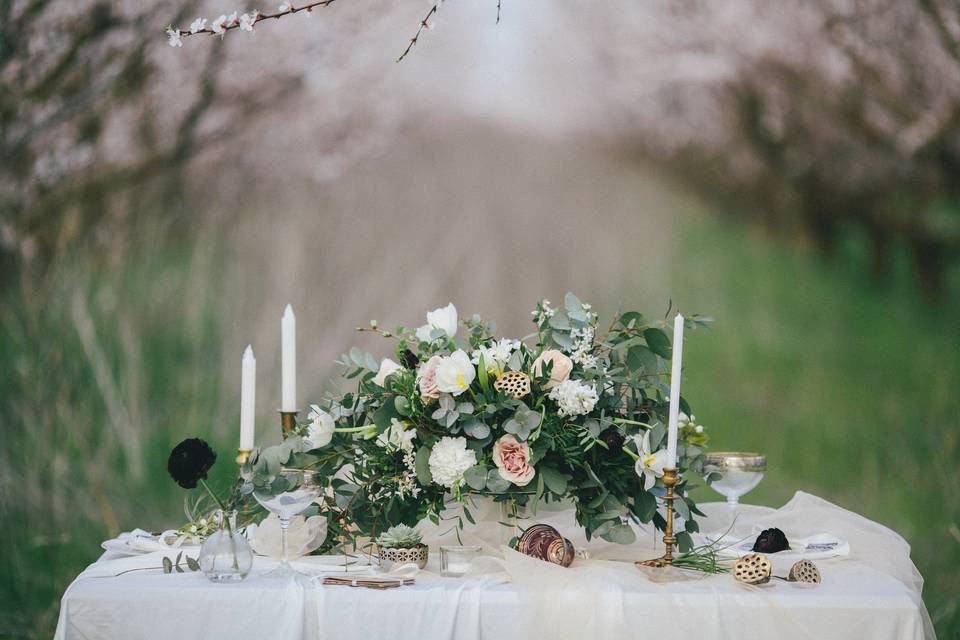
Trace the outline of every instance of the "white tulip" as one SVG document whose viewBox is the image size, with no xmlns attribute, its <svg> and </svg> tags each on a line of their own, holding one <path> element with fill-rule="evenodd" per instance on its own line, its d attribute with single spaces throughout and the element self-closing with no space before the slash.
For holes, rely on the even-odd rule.
<svg viewBox="0 0 960 640">
<path fill-rule="evenodd" d="M 449 356 L 442 358 L 437 368 L 437 387 L 441 392 L 450 393 L 455 396 L 460 394 L 467 390 L 475 378 L 476 371 L 468 355 L 462 350 L 457 350 Z"/>
<path fill-rule="evenodd" d="M 426 333 L 427 337 L 425 341 L 429 341 L 429 331 L 433 329 L 440 329 L 451 339 L 455 337 L 458 329 L 458 314 L 454 305 L 450 303 L 445 307 L 436 309 L 427 313 L 427 325 L 417 330 L 417 338 L 423 340 L 420 333 L 424 328 L 428 328 Z"/>
<path fill-rule="evenodd" d="M 401 365 L 388 358 L 386 358 L 381 361 L 378 372 L 372 381 L 379 386 L 384 387 L 385 383 L 387 377 L 392 374 L 403 369 Z"/>
</svg>

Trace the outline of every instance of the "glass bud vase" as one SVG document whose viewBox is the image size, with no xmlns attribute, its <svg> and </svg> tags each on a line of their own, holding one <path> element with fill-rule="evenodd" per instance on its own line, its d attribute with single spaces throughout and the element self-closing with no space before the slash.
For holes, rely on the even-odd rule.
<svg viewBox="0 0 960 640">
<path fill-rule="evenodd" d="M 499 545 L 506 546 L 514 547 L 518 538 L 529 524 L 526 505 L 520 503 L 514 498 L 510 498 L 499 503 L 500 510 L 499 527 Z"/>
<path fill-rule="evenodd" d="M 207 578 L 215 582 L 237 582 L 247 577 L 253 565 L 253 552 L 246 538 L 236 530 L 236 511 L 225 512 L 218 512 L 219 524 L 218 530 L 204 540 L 200 549 L 198 561 L 201 570 Z"/>
</svg>

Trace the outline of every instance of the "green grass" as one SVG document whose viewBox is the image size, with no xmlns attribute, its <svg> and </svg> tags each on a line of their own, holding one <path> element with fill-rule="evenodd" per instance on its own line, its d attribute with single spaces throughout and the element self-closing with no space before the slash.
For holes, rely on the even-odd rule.
<svg viewBox="0 0 960 640">
<path fill-rule="evenodd" d="M 875 290 L 857 270 L 833 267 L 719 224 L 690 218 L 669 284 L 682 309 L 714 315 L 715 331 L 695 334 L 684 349 L 689 376 L 684 390 L 712 435 L 714 447 L 759 450 L 769 455 L 769 472 L 747 501 L 778 506 L 801 488 L 895 528 L 912 543 L 915 560 L 926 579 L 925 597 L 941 638 L 960 635 L 960 530 L 960 399 L 960 313 L 949 305 L 936 309 L 920 304 L 907 286 Z M 0 299 L 0 533 L 6 544 L 0 560 L 0 637 L 47 638 L 52 636 L 62 589 L 99 551 L 99 543 L 117 529 L 164 527 L 179 521 L 182 494 L 166 476 L 163 466 L 169 447 L 182 437 L 205 433 L 223 453 L 233 447 L 235 392 L 222 354 L 228 306 L 224 302 L 223 255 L 206 239 L 180 251 L 143 246 L 110 263 L 81 258 L 58 266 L 52 281 L 39 290 L 25 285 Z M 86 316 L 95 326 L 94 341 L 77 329 Z M 110 430 L 111 411 L 127 416 L 118 431 Z M 709 490 L 701 489 L 699 499 L 717 499 Z M 222 475 L 231 465 L 217 465 Z"/>
<path fill-rule="evenodd" d="M 767 454 L 769 467 L 764 481 L 745 501 L 774 506 L 784 504 L 797 489 L 814 493 L 893 528 L 911 543 L 913 560 L 925 578 L 924 597 L 940 637 L 960 636 L 960 531 L 960 313 L 948 304 L 936 309 L 922 304 L 906 285 L 877 290 L 856 268 L 826 265 L 721 224 L 703 222 L 685 232 L 683 257 L 677 262 L 674 290 L 682 292 L 681 306 L 715 316 L 714 332 L 695 335 L 684 352 L 689 378 L 683 392 L 694 404 L 698 419 L 709 426 L 712 448 L 759 451 Z M 697 497 L 714 501 L 718 495 L 701 488 Z"/>
</svg>

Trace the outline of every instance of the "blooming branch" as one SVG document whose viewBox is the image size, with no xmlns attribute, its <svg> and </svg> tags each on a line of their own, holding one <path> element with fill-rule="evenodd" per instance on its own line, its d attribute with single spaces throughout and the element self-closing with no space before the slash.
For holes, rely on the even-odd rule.
<svg viewBox="0 0 960 640">
<path fill-rule="evenodd" d="M 171 26 L 167 28 L 168 44 L 173 47 L 182 47 L 182 36 L 188 36 L 201 34 L 218 35 L 224 37 L 227 31 L 238 29 L 253 33 L 256 23 L 269 19 L 275 19 L 305 11 L 310 15 L 314 8 L 328 6 L 337 0 L 320 0 L 308 3 L 298 7 L 288 0 L 284 0 L 275 13 L 262 13 L 258 10 L 240 15 L 235 11 L 230 16 L 222 15 L 215 19 L 207 26 L 208 20 L 204 18 L 196 18 L 187 30 L 178 29 Z"/>
<path fill-rule="evenodd" d="M 402 54 L 398 58 L 396 62 L 400 62 L 406 57 L 418 40 L 423 30 L 432 28 L 428 21 L 433 15 L 437 13 L 439 5 L 442 0 L 441 0 L 434 4 L 421 21 L 419 27 Z"/>
</svg>

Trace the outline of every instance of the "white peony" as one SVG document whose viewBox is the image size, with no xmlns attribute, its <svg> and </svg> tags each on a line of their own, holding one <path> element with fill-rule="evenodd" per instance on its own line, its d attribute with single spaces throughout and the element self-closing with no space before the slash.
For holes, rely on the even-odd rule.
<svg viewBox="0 0 960 640">
<path fill-rule="evenodd" d="M 475 378 L 476 372 L 469 356 L 462 350 L 457 350 L 449 356 L 443 357 L 437 367 L 436 380 L 439 391 L 456 396 L 467 390 Z"/>
<path fill-rule="evenodd" d="M 438 329 L 442 331 L 451 339 L 455 337 L 458 327 L 458 315 L 455 307 L 451 302 L 445 307 L 436 309 L 427 313 L 427 323 L 416 330 L 416 337 L 423 342 L 431 342 L 431 331 Z"/>
<path fill-rule="evenodd" d="M 592 411 L 598 399 L 598 395 L 594 387 L 583 383 L 577 380 L 567 380 L 554 387 L 548 396 L 558 404 L 560 416 L 574 416 L 587 414 Z"/>
<path fill-rule="evenodd" d="M 328 413 L 316 405 L 311 405 L 311 410 L 307 417 L 310 422 L 307 433 L 303 438 L 303 447 L 304 451 L 308 451 L 321 448 L 327 446 L 331 441 L 334 434 L 335 422 L 333 417 Z"/>
<path fill-rule="evenodd" d="M 386 378 L 394 373 L 403 369 L 401 365 L 388 358 L 386 358 L 381 361 L 378 372 L 372 381 L 379 386 L 383 387 L 385 386 Z"/>
<path fill-rule="evenodd" d="M 376 443 L 388 451 L 395 451 L 399 450 L 408 453 L 413 451 L 413 441 L 417 435 L 415 429 L 407 429 L 407 423 L 399 421 L 396 418 L 392 419 L 390 427 L 377 437 Z"/>
<path fill-rule="evenodd" d="M 467 449 L 467 440 L 463 437 L 455 437 L 444 436 L 434 445 L 429 458 L 429 466 L 434 482 L 448 488 L 461 481 L 466 470 L 477 464 L 475 451 Z"/>
</svg>

